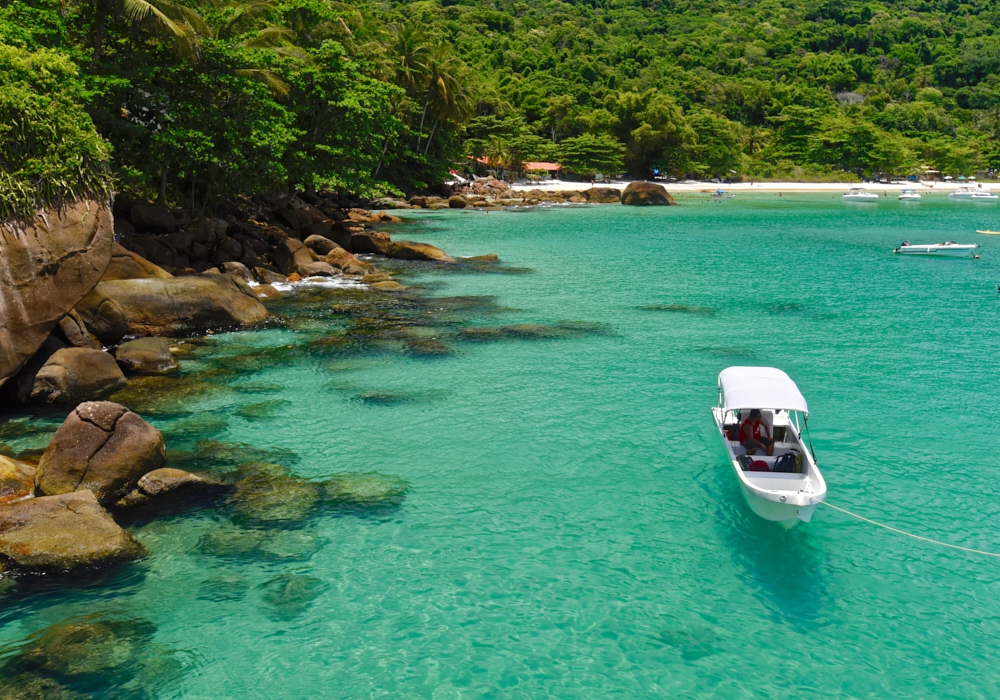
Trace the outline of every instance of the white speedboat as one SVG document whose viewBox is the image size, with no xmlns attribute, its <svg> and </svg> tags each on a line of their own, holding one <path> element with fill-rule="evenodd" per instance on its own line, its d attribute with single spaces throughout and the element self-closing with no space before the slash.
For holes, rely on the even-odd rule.
<svg viewBox="0 0 1000 700">
<path fill-rule="evenodd" d="M 973 254 L 975 250 L 979 248 L 979 244 L 960 244 L 950 241 L 934 244 L 910 244 L 909 241 L 905 241 L 900 246 L 892 251 L 897 254 L 929 256 L 952 257 L 967 257 Z"/>
<path fill-rule="evenodd" d="M 852 187 L 842 196 L 842 200 L 847 201 L 876 201 L 880 198 L 876 193 L 869 193 L 866 189 L 858 187 Z"/>
<path fill-rule="evenodd" d="M 769 367 L 737 367 L 724 369 L 718 377 L 719 399 L 712 412 L 730 462 L 748 505 L 759 517 L 778 522 L 788 530 L 801 522 L 809 522 L 818 503 L 826 497 L 826 485 L 813 456 L 802 440 L 801 434 L 808 419 L 807 403 L 795 384 L 784 371 Z M 752 409 L 759 409 L 775 441 L 774 456 L 748 455 L 738 440 L 740 428 Z"/>
<path fill-rule="evenodd" d="M 921 195 L 913 188 L 904 188 L 898 197 L 898 200 L 903 201 L 918 201 L 921 199 Z"/>
<path fill-rule="evenodd" d="M 949 198 L 963 200 L 987 202 L 994 202 L 1000 199 L 997 195 L 993 194 L 989 188 L 984 188 L 980 186 L 964 185 L 959 185 L 956 189 L 949 194 Z"/>
</svg>

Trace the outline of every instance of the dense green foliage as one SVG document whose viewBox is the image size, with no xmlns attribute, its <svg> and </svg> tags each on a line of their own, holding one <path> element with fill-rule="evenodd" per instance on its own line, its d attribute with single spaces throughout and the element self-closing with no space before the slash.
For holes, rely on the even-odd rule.
<svg viewBox="0 0 1000 700">
<path fill-rule="evenodd" d="M 1000 100 L 1000 5 L 990 0 L 922 0 L 907 4 L 864 0 L 789 1 L 593 0 L 584 3 L 555 0 L 444 0 L 399 6 L 399 11 L 426 24 L 435 23 L 485 79 L 480 91 L 480 114 L 488 114 L 495 125 L 511 112 L 521 116 L 531 134 L 548 136 L 550 143 L 585 134 L 613 134 L 626 148 L 625 163 L 632 176 L 646 176 L 654 167 L 673 174 L 725 175 L 730 169 L 758 177 L 834 174 L 917 173 L 930 166 L 954 175 L 1000 167 L 998 107 Z M 496 135 L 511 141 L 524 134 L 496 128 L 478 138 Z M 558 146 L 529 155 L 559 156 Z"/>
<path fill-rule="evenodd" d="M 63 0 L 0 0 L 0 70 L 4 213 L 28 196 L 57 197 L 102 188 L 102 165 L 109 160 L 120 187 L 202 209 L 245 195 L 327 185 L 369 194 L 438 182 L 449 168 L 470 168 L 478 159 L 493 168 L 517 170 L 525 160 L 558 160 L 579 176 L 624 171 L 637 178 L 658 172 L 675 175 L 827 178 L 919 173 L 930 167 L 955 175 L 1000 168 L 1000 5 L 993 0 L 919 0 L 905 5 L 887 1 L 693 0 L 425 0 L 390 4 L 325 0 Z"/>
</svg>

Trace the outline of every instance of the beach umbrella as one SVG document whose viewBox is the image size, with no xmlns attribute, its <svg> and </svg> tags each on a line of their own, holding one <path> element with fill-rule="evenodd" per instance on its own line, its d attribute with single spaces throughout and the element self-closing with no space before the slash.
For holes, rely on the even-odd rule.
<svg viewBox="0 0 1000 700">
<path fill-rule="evenodd" d="M 944 180 L 953 180 L 953 177 L 951 176 L 946 176 L 945 175 Z"/>
<path fill-rule="evenodd" d="M 958 179 L 960 181 L 965 181 L 966 179 L 966 177 L 964 176 L 959 176 Z"/>
</svg>

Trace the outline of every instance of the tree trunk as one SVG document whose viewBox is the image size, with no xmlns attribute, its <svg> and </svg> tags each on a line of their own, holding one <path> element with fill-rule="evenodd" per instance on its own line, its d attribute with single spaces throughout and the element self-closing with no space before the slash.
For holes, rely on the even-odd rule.
<svg viewBox="0 0 1000 700">
<path fill-rule="evenodd" d="M 421 120 L 418 132 L 418 137 L 416 145 L 416 151 L 419 152 L 420 144 L 422 137 L 422 131 L 424 126 L 426 114 L 428 109 L 429 103 L 431 96 L 431 89 L 429 88 L 426 96 L 422 112 Z"/>
<path fill-rule="evenodd" d="M 432 127 L 424 152 L 425 157 L 428 154 L 431 143 L 437 127 L 440 121 L 441 113 L 439 112 Z"/>
<path fill-rule="evenodd" d="M 377 166 L 372 176 L 373 178 L 377 176 L 379 172 L 385 156 L 389 142 L 390 138 L 391 137 L 387 136 L 384 141 L 383 147 L 381 153 Z"/>
<path fill-rule="evenodd" d="M 161 172 L 158 194 L 158 198 L 156 204 L 160 206 L 166 206 L 166 193 L 167 183 L 169 164 L 165 164 Z"/>
<path fill-rule="evenodd" d="M 107 2 L 99 0 L 95 4 L 97 16 L 95 25 L 94 46 L 92 61 L 95 64 L 99 63 L 102 57 L 103 40 L 106 32 L 106 23 L 109 10 Z"/>
</svg>

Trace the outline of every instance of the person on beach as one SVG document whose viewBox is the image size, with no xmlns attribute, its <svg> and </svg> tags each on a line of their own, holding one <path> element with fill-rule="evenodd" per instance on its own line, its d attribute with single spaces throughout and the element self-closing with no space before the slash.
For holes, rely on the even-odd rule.
<svg viewBox="0 0 1000 700">
<path fill-rule="evenodd" d="M 745 448 L 747 456 L 756 454 L 758 449 L 764 450 L 767 456 L 773 456 L 774 442 L 767 423 L 762 420 L 761 410 L 757 409 L 752 409 L 740 428 L 739 437 L 739 442 Z"/>
</svg>

